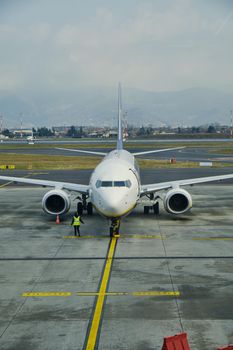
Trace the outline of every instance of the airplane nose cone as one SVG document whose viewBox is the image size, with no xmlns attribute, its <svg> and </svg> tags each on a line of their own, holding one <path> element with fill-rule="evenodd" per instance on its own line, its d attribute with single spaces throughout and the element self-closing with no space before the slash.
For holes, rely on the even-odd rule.
<svg viewBox="0 0 233 350">
<path fill-rule="evenodd" d="M 110 212 L 114 215 L 119 215 L 122 211 L 121 206 L 122 208 L 121 201 L 119 199 L 113 198 L 115 199 L 111 198 L 106 202 L 106 210 Z"/>
<path fill-rule="evenodd" d="M 124 212 L 123 203 L 123 198 L 121 198 L 118 196 L 113 196 L 105 198 L 104 199 L 104 211 L 105 211 L 107 215 L 114 216 L 119 216 Z"/>
</svg>

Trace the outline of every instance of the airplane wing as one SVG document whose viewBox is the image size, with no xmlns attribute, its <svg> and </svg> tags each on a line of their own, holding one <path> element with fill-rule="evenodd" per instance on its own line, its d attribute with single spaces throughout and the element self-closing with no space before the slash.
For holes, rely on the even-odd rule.
<svg viewBox="0 0 233 350">
<path fill-rule="evenodd" d="M 185 148 L 186 147 L 177 147 L 175 148 L 161 149 L 157 150 L 153 150 L 140 152 L 132 153 L 134 156 L 143 155 L 154 153 L 156 153 L 168 151 L 173 150 L 177 150 Z"/>
<path fill-rule="evenodd" d="M 196 178 L 181 180 L 172 181 L 157 183 L 153 184 L 143 185 L 141 187 L 140 195 L 142 196 L 152 192 L 155 192 L 161 190 L 182 186 L 198 184 L 207 182 L 218 181 L 229 179 L 233 179 L 233 173 L 228 175 L 211 176 L 207 177 Z"/>
<path fill-rule="evenodd" d="M 46 187 L 53 187 L 61 189 L 67 189 L 65 190 L 75 191 L 80 193 L 87 194 L 89 190 L 89 186 L 85 185 L 77 184 L 73 183 L 61 182 L 45 180 L 16 177 L 4 176 L 0 176 L 0 180 L 14 182 L 19 183 L 23 183 L 35 185 L 38 185 Z"/>
<path fill-rule="evenodd" d="M 88 154 L 99 155 L 103 156 L 107 155 L 107 153 L 95 151 L 88 151 L 75 149 L 61 148 L 56 147 L 56 149 L 61 150 L 67 151 L 71 151 L 75 152 Z"/>
</svg>

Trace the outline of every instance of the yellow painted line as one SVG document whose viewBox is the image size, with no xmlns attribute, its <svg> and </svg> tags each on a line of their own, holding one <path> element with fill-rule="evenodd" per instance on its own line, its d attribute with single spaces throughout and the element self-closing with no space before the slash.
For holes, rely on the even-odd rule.
<svg viewBox="0 0 233 350">
<path fill-rule="evenodd" d="M 63 236 L 63 239 L 91 239 L 106 238 L 110 238 L 106 235 L 95 235 L 97 236 L 86 235 L 82 236 L 81 234 L 81 237 L 72 235 L 66 235 L 68 236 Z M 121 235 L 120 238 L 131 238 L 136 239 L 134 238 L 141 239 L 160 239 L 165 238 L 159 235 L 158 236 L 154 235 Z"/>
<path fill-rule="evenodd" d="M 193 238 L 193 240 L 233 240 L 233 237 L 196 237 L 198 238 Z"/>
<path fill-rule="evenodd" d="M 103 306 L 105 298 L 105 295 L 112 265 L 114 253 L 116 248 L 117 239 L 113 237 L 111 240 L 109 249 L 106 262 L 104 271 L 100 287 L 99 292 L 98 298 L 96 304 L 89 335 L 87 343 L 86 350 L 94 350 L 98 333 Z"/>
<path fill-rule="evenodd" d="M 123 237 L 129 238 L 133 238 L 148 239 L 162 239 L 162 236 L 160 235 L 127 235 L 122 237 L 125 238 Z"/>
<path fill-rule="evenodd" d="M 77 292 L 77 295 L 80 296 L 97 296 L 101 295 L 106 296 L 180 296 L 180 292 L 166 291 L 142 291 L 140 292 L 106 292 L 103 294 L 96 292 Z"/>
<path fill-rule="evenodd" d="M 11 181 L 9 182 L 8 182 L 2 185 L 0 185 L 0 188 L 6 187 L 8 185 L 14 182 L 15 181 Z"/>
<path fill-rule="evenodd" d="M 74 236 L 70 235 L 72 236 L 63 236 L 64 239 L 86 239 L 101 238 L 106 238 L 110 239 L 109 238 L 106 234 L 106 236 L 86 236 L 88 235 L 82 236 Z"/>
<path fill-rule="evenodd" d="M 180 296 L 180 292 L 166 291 L 142 291 L 138 292 L 107 292 L 103 293 L 97 292 L 77 292 L 76 295 L 79 296 Z M 21 294 L 24 297 L 67 297 L 73 295 L 73 293 L 71 292 L 26 292 Z"/>
<path fill-rule="evenodd" d="M 22 293 L 22 296 L 25 297 L 65 297 L 70 296 L 73 294 L 70 292 L 25 292 L 27 293 Z"/>
<path fill-rule="evenodd" d="M 47 175 L 50 173 L 46 172 L 47 173 L 41 172 L 33 172 L 29 173 L 30 176 L 33 175 L 31 176 L 36 175 Z"/>
<path fill-rule="evenodd" d="M 153 291 L 149 292 L 134 292 L 129 294 L 132 294 L 134 296 L 180 296 L 180 292 L 166 291 L 168 292 L 158 291 Z"/>
<path fill-rule="evenodd" d="M 6 187 L 8 185 L 12 183 L 16 182 L 18 181 L 10 181 L 2 185 L 0 185 L 0 188 Z M 27 176 L 23 176 L 23 178 L 26 178 L 30 176 L 30 174 L 25 175 Z"/>
</svg>

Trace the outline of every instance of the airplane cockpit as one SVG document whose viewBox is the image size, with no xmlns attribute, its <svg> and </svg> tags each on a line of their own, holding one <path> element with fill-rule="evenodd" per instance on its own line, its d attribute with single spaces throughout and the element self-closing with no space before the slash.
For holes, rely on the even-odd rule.
<svg viewBox="0 0 233 350">
<path fill-rule="evenodd" d="M 132 184 L 130 180 L 121 181 L 123 180 L 117 181 L 105 181 L 97 180 L 96 183 L 96 188 L 105 187 L 125 187 L 129 188 L 133 185 Z"/>
</svg>

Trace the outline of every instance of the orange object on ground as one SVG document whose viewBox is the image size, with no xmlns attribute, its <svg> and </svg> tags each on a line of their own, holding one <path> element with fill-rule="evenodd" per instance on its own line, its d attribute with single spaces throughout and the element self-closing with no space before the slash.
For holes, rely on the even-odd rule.
<svg viewBox="0 0 233 350">
<path fill-rule="evenodd" d="M 182 333 L 174 336 L 168 337 L 166 337 L 165 336 L 163 345 L 162 350 L 190 350 L 190 346 L 189 346 L 186 333 Z"/>
<path fill-rule="evenodd" d="M 218 350 L 233 350 L 233 344 L 229 344 L 228 346 L 223 346 L 225 347 L 218 348 Z"/>
<path fill-rule="evenodd" d="M 58 214 L 56 217 L 56 224 L 60 224 L 60 218 Z"/>
</svg>

